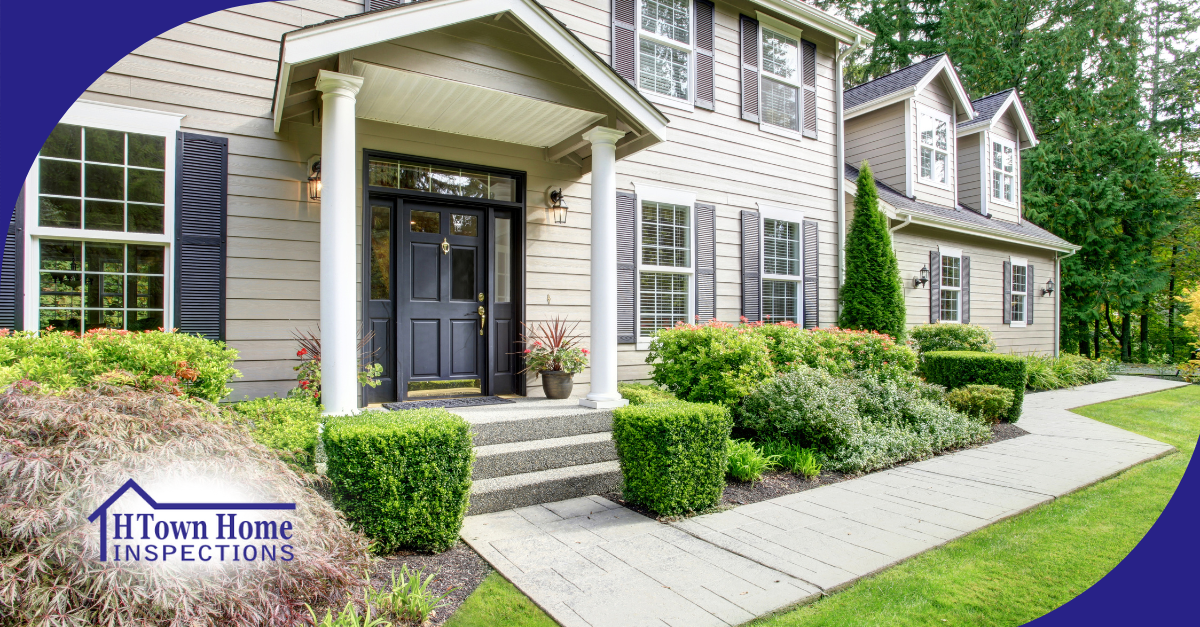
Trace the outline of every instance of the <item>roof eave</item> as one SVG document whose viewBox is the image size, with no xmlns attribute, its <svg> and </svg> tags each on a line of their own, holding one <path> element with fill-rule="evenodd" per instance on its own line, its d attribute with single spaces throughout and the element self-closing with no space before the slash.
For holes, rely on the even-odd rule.
<svg viewBox="0 0 1200 627">
<path fill-rule="evenodd" d="M 972 120 L 977 117 L 977 113 L 973 106 L 970 98 L 960 80 L 948 54 L 943 54 L 941 59 L 925 76 L 916 86 L 914 93 L 918 93 L 926 87 L 940 73 L 945 72 L 949 74 L 953 93 L 958 105 L 962 106 L 962 112 L 967 113 Z"/>
<path fill-rule="evenodd" d="M 791 0 L 752 0 L 753 3 L 776 11 L 812 26 L 817 30 L 829 35 L 845 43 L 853 43 L 856 37 L 861 37 L 863 46 L 872 43 L 876 37 L 874 33 L 853 23 L 833 15 L 810 4 Z"/>
</svg>

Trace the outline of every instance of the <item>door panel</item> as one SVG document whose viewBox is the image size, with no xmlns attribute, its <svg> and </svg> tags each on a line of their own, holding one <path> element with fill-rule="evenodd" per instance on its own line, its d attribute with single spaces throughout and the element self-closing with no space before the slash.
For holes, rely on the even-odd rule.
<svg viewBox="0 0 1200 627">
<path fill-rule="evenodd" d="M 451 364 L 450 373 L 457 376 L 466 375 L 476 376 L 478 369 L 478 330 L 479 324 L 477 320 L 452 320 L 451 325 Z"/>
<path fill-rule="evenodd" d="M 434 244 L 414 242 L 411 246 L 410 264 L 412 295 L 412 300 L 440 301 L 440 281 L 441 251 L 438 245 Z"/>
<path fill-rule="evenodd" d="M 412 352 L 411 360 L 413 376 L 424 377 L 437 377 L 441 371 L 440 348 L 440 320 L 412 320 L 410 324 Z"/>
</svg>

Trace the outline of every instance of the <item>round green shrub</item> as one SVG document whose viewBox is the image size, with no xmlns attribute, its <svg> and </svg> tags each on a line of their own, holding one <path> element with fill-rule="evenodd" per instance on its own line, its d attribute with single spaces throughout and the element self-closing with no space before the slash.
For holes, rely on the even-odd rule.
<svg viewBox="0 0 1200 627">
<path fill-rule="evenodd" d="M 1021 414 L 1027 378 L 1026 360 L 1018 356 L 970 351 L 937 351 L 924 354 L 922 368 L 928 381 L 952 390 L 972 384 L 995 385 L 1013 391 L 1012 405 L 1005 417 L 1006 422 L 1016 422 Z"/>
<path fill-rule="evenodd" d="M 321 406 L 306 398 L 261 398 L 254 400 L 235 403 L 229 406 L 239 421 L 247 426 L 254 440 L 274 450 L 285 460 L 308 472 L 315 472 L 315 450 L 319 427 L 322 422 Z"/>
<path fill-rule="evenodd" d="M 968 385 L 946 393 L 946 400 L 951 407 L 965 414 L 976 417 L 991 423 L 1000 421 L 1008 412 L 1012 405 L 1013 399 L 1013 391 L 993 385 Z"/>
<path fill-rule="evenodd" d="M 703 509 L 717 504 L 724 489 L 728 446 L 732 423 L 728 409 L 722 405 L 676 402 L 647 405 L 633 405 L 613 410 L 613 435 L 624 479 L 623 497 L 629 501 L 642 504 L 661 515 L 674 515 Z"/>
<path fill-rule="evenodd" d="M 824 451 L 837 449 L 856 437 L 861 427 L 852 384 L 848 379 L 835 377 L 824 371 L 799 364 L 793 370 L 779 375 L 766 382 L 744 400 L 737 412 L 737 426 L 755 430 L 763 438 L 806 442 Z"/>
<path fill-rule="evenodd" d="M 468 505 L 474 452 L 468 423 L 461 417 L 442 409 L 430 408 L 390 412 L 369 412 L 355 416 L 329 418 L 323 436 L 328 466 L 327 473 L 332 482 L 334 502 L 352 524 L 375 541 L 374 551 L 384 554 L 403 548 L 441 552 L 453 545 L 459 534 Z"/>
<path fill-rule="evenodd" d="M 714 322 L 704 325 L 682 325 L 659 331 L 651 343 L 646 362 L 652 364 L 651 379 L 679 399 L 691 402 L 714 403 L 731 406 L 736 404 L 757 385 L 773 374 L 767 339 L 746 326 L 736 327 L 721 322 Z"/>
<path fill-rule="evenodd" d="M 678 400 L 670 393 L 655 386 L 642 384 L 624 383 L 618 383 L 618 391 L 624 399 L 628 400 L 630 405 L 647 405 L 666 402 L 674 402 Z"/>
<path fill-rule="evenodd" d="M 955 351 L 994 352 L 996 348 L 992 333 L 988 328 L 979 325 L 952 323 L 936 323 L 917 326 L 908 332 L 912 342 L 919 354 L 936 351 Z"/>
</svg>

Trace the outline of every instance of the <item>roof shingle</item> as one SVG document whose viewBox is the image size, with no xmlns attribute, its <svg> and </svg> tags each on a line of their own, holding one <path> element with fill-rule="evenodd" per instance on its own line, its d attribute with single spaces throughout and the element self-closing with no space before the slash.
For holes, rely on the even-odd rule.
<svg viewBox="0 0 1200 627">
<path fill-rule="evenodd" d="M 844 108 L 848 110 L 853 108 L 915 86 L 926 76 L 944 55 L 942 53 L 873 80 L 844 91 L 843 98 Z"/>
<path fill-rule="evenodd" d="M 980 98 L 971 102 L 978 115 L 973 119 L 959 124 L 957 128 L 962 129 L 990 123 L 992 119 L 1004 103 L 1013 89 L 1006 90 Z"/>
</svg>

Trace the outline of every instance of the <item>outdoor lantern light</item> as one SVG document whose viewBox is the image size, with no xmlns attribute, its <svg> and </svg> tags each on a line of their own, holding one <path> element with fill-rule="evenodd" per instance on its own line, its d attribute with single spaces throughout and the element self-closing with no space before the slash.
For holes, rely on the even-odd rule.
<svg viewBox="0 0 1200 627">
<path fill-rule="evenodd" d="M 914 277 L 914 287 L 923 287 L 928 281 L 929 271 L 927 266 L 923 266 L 919 272 L 919 275 Z"/>
<path fill-rule="evenodd" d="M 1045 296 L 1050 295 L 1054 293 L 1055 287 L 1053 280 L 1049 279 L 1046 284 L 1042 291 L 1042 295 Z"/>
<path fill-rule="evenodd" d="M 552 215 L 554 223 L 559 224 L 565 224 L 567 216 L 568 208 L 564 200 L 564 195 L 561 188 L 556 189 L 552 187 L 547 189 L 547 209 Z"/>
<path fill-rule="evenodd" d="M 321 164 L 320 160 L 315 160 L 311 166 L 311 173 L 307 180 L 308 186 L 309 196 L 311 200 L 319 200 L 321 196 L 321 190 L 322 186 L 321 179 Z"/>
</svg>

